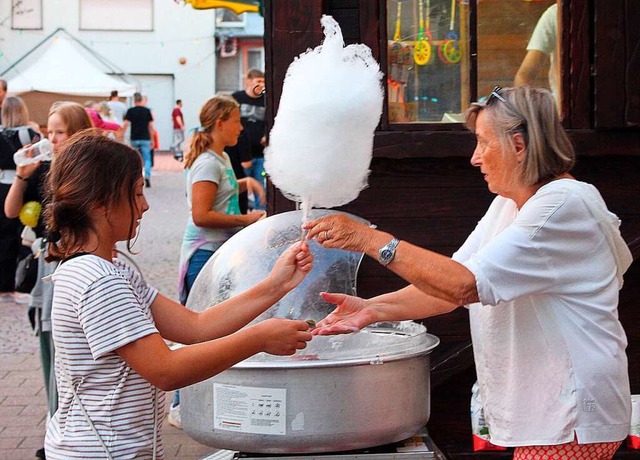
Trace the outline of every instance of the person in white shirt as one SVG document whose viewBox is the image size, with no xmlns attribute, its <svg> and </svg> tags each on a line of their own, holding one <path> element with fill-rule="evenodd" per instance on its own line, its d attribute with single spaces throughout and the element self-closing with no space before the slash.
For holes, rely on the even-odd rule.
<svg viewBox="0 0 640 460">
<path fill-rule="evenodd" d="M 119 99 L 118 91 L 116 90 L 111 91 L 109 99 L 107 103 L 111 111 L 111 114 L 115 122 L 122 126 L 124 120 L 124 116 L 127 110 L 127 106 Z"/>
<path fill-rule="evenodd" d="M 558 47 L 558 6 L 555 2 L 543 13 L 538 21 L 527 46 L 527 52 L 515 76 L 514 83 L 515 86 L 531 85 L 547 62 L 549 63 L 548 82 L 557 104 L 559 104 L 560 98 L 560 79 Z"/>
<path fill-rule="evenodd" d="M 307 322 L 273 318 L 244 327 L 301 282 L 312 266 L 312 257 L 305 242 L 294 243 L 277 261 L 269 276 L 252 288 L 200 313 L 190 311 L 147 284 L 138 272 L 112 255 L 115 242 L 126 241 L 129 248 L 148 205 L 144 195 L 141 158 L 131 148 L 109 139 L 98 130 L 87 130 L 72 137 L 57 154 L 50 171 L 46 215 L 50 258 L 62 261 L 51 278 L 54 284 L 52 323 L 56 353 L 55 368 L 60 406 L 49 423 L 45 440 L 46 458 L 51 459 L 99 459 L 164 458 L 161 435 L 165 396 L 164 392 L 202 381 L 259 352 L 291 356 L 312 338 Z M 166 340 L 188 345 L 174 350 L 168 348 Z"/>
<path fill-rule="evenodd" d="M 632 256 L 619 231 L 620 220 L 609 211 L 596 188 L 569 175 L 575 159 L 573 148 L 561 125 L 552 95 L 548 90 L 525 87 L 503 89 L 496 87 L 485 103 L 473 103 L 467 113 L 467 125 L 475 134 L 478 142 L 470 162 L 481 170 L 490 191 L 498 195 L 463 246 L 450 258 L 393 238 L 390 234 L 335 215 L 304 223 L 304 228 L 326 248 L 342 248 L 366 253 L 412 284 L 406 288 L 366 300 L 340 294 L 323 294 L 325 299 L 339 306 L 313 330 L 314 335 L 353 332 L 373 322 L 423 318 L 450 312 L 462 305 L 468 307 L 480 395 L 493 445 L 516 447 L 513 459 L 582 458 L 610 459 L 629 432 L 631 399 L 626 353 L 627 339 L 618 317 L 619 291 Z"/>
</svg>

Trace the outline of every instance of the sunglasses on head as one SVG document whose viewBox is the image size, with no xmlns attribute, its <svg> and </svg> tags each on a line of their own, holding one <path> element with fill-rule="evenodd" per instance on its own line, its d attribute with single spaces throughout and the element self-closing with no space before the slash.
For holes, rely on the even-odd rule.
<svg viewBox="0 0 640 460">
<path fill-rule="evenodd" d="M 488 106 L 492 104 L 496 100 L 501 102 L 505 104 L 509 109 L 517 114 L 521 118 L 522 122 L 520 126 L 526 130 L 527 126 L 526 118 L 504 97 L 500 93 L 502 87 L 497 85 L 493 89 L 489 95 L 486 101 L 485 105 Z"/>
<path fill-rule="evenodd" d="M 509 106 L 508 102 L 504 97 L 500 95 L 500 91 L 502 90 L 502 86 L 495 86 L 488 97 L 486 101 L 486 105 L 490 105 L 493 101 L 498 100 L 508 105 Z"/>
</svg>

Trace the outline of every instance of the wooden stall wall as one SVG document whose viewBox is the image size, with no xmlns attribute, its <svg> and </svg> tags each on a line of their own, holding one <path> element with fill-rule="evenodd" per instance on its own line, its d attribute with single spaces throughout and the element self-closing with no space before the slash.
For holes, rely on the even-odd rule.
<svg viewBox="0 0 640 460">
<path fill-rule="evenodd" d="M 636 127 L 640 118 L 640 32 L 636 26 L 640 19 L 640 12 L 633 0 L 563 0 L 560 5 L 562 18 L 562 52 L 563 120 L 575 146 L 578 157 L 575 176 L 598 187 L 611 210 L 621 217 L 623 235 L 628 242 L 634 241 L 636 258 L 640 254 L 640 132 Z M 384 113 L 375 138 L 369 185 L 356 200 L 340 209 L 362 217 L 400 238 L 450 256 L 473 229 L 493 198 L 481 176 L 468 162 L 475 144 L 475 138 L 461 126 L 405 130 L 388 124 Z M 319 22 L 321 14 L 332 14 L 340 24 L 347 43 L 365 42 L 382 63 L 386 61 L 385 0 L 271 0 L 265 3 L 268 102 L 269 123 L 273 123 L 287 67 L 297 55 L 319 44 L 323 37 Z M 425 321 L 429 330 L 442 340 L 432 356 L 432 414 L 427 428 L 437 444 L 450 459 L 492 458 L 510 458 L 510 453 L 472 453 L 469 411 L 470 391 L 475 378 L 467 314 L 463 308 L 454 313 Z M 620 317 L 629 339 L 628 350 L 632 393 L 640 393 L 640 264 L 636 260 L 625 278 L 625 286 L 621 292 Z M 370 259 L 365 259 L 359 271 L 357 292 L 366 298 L 404 286 L 405 282 Z M 292 210 L 295 206 L 270 185 L 268 210 L 270 214 Z M 615 458 L 638 458 L 638 454 L 622 449 Z M 495 37 L 486 43 L 500 43 Z"/>
</svg>

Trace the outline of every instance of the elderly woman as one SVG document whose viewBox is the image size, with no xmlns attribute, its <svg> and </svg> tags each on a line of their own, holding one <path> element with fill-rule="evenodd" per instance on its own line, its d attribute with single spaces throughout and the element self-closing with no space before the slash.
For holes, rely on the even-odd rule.
<svg viewBox="0 0 640 460">
<path fill-rule="evenodd" d="M 407 288 L 366 300 L 341 294 L 322 294 L 338 308 L 317 325 L 316 335 L 352 332 L 374 322 L 423 318 L 450 312 L 462 305 L 468 308 L 481 399 L 494 444 L 515 447 L 514 459 L 549 458 L 564 449 L 564 458 L 610 459 L 628 433 L 630 420 L 630 390 L 625 351 L 627 340 L 616 311 L 623 275 L 633 259 L 619 232 L 619 219 L 608 210 L 596 187 L 576 180 L 569 174 L 574 162 L 574 151 L 560 123 L 551 92 L 530 88 L 495 88 L 485 103 L 473 103 L 467 114 L 467 125 L 475 134 L 478 142 L 470 162 L 481 170 L 490 191 L 498 195 L 463 246 L 450 258 L 396 239 L 391 235 L 335 215 L 304 223 L 310 238 L 316 238 L 325 248 L 341 248 L 365 253 L 411 283 Z"/>
</svg>

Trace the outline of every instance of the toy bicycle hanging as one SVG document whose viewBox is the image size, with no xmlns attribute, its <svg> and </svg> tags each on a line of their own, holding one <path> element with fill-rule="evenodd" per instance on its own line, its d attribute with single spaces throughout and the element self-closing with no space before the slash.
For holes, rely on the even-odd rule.
<svg viewBox="0 0 640 460">
<path fill-rule="evenodd" d="M 455 23 L 456 0 L 451 0 L 451 10 L 450 29 L 446 36 L 446 38 L 438 48 L 438 56 L 441 61 L 446 64 L 455 64 L 461 61 L 462 53 L 457 35 L 454 29 Z"/>
<path fill-rule="evenodd" d="M 407 0 L 399 0 L 397 6 L 397 14 L 395 26 L 395 30 L 392 44 L 389 51 L 389 61 L 391 68 L 391 79 L 405 83 L 408 81 L 408 68 L 411 63 L 411 47 L 406 43 L 402 41 L 401 30 L 402 2 Z"/>
<path fill-rule="evenodd" d="M 423 8 L 423 1 L 419 0 L 419 30 L 416 42 L 415 42 L 413 55 L 415 63 L 422 66 L 427 64 L 431 61 L 432 55 L 432 49 L 430 41 L 432 39 L 429 28 L 429 4 L 430 0 L 427 0 L 427 17 L 426 24 L 427 22 L 426 33 L 425 30 L 425 22 Z"/>
</svg>

